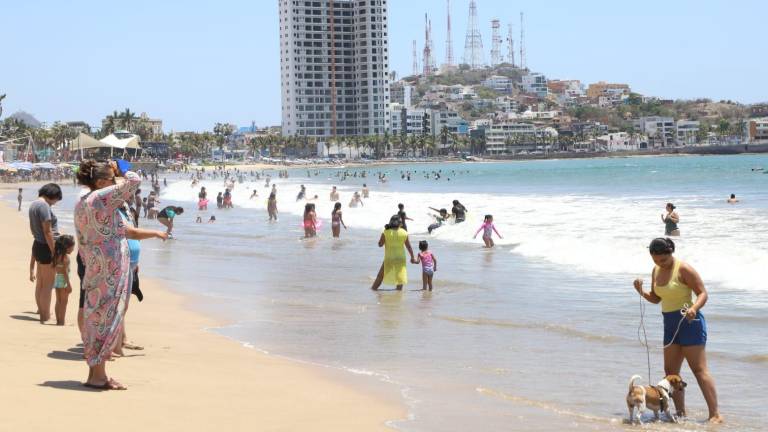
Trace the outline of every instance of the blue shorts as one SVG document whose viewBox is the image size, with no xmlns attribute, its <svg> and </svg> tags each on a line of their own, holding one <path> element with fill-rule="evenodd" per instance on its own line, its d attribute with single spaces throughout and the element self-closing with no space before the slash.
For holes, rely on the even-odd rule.
<svg viewBox="0 0 768 432">
<path fill-rule="evenodd" d="M 696 320 L 690 322 L 681 315 L 678 310 L 673 312 L 667 312 L 663 313 L 664 325 L 664 346 L 672 343 L 683 346 L 687 346 L 706 345 L 707 337 L 707 327 L 704 315 L 697 311 Z M 680 328 L 676 336 L 675 335 L 679 324 Z M 679 323 L 682 318 L 682 324 Z M 671 339 L 675 337 L 674 341 Z"/>
</svg>

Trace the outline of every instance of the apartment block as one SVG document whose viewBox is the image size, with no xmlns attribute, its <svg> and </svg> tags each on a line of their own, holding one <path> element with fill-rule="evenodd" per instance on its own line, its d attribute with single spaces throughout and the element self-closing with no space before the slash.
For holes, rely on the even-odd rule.
<svg viewBox="0 0 768 432">
<path fill-rule="evenodd" d="M 666 147 L 673 146 L 676 141 L 676 124 L 672 117 L 650 116 L 633 121 L 635 130 L 648 136 L 650 145 L 654 147 Z"/>
<path fill-rule="evenodd" d="M 752 142 L 768 140 L 768 117 L 763 118 L 755 118 L 747 120 L 747 132 L 748 142 L 752 143 Z"/>
<path fill-rule="evenodd" d="M 324 0 L 318 1 L 278 0 L 280 33 L 282 121 L 282 134 L 289 136 L 313 136 L 322 140 L 338 136 L 383 135 L 387 129 L 387 108 L 390 102 L 389 96 L 388 7 L 387 0 Z"/>
<path fill-rule="evenodd" d="M 678 120 L 675 125 L 676 133 L 675 140 L 677 145 L 692 145 L 697 143 L 698 139 L 698 133 L 700 129 L 700 121 Z"/>
<path fill-rule="evenodd" d="M 540 98 L 545 98 L 548 96 L 548 92 L 547 79 L 543 74 L 539 73 L 530 73 L 523 76 L 521 85 L 524 92 L 534 94 Z"/>
</svg>

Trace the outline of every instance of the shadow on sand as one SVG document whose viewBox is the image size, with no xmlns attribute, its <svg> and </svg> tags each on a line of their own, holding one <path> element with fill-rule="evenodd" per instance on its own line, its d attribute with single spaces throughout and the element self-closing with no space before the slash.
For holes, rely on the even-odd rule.
<svg viewBox="0 0 768 432">
<path fill-rule="evenodd" d="M 46 381 L 37 385 L 43 387 L 48 387 L 63 390 L 67 390 L 89 392 L 100 392 L 105 390 L 103 390 L 85 387 L 82 382 L 73 380 L 65 380 L 61 381 Z"/>
<path fill-rule="evenodd" d="M 10 315 L 9 317 L 16 320 L 26 321 L 39 322 L 39 318 L 31 317 L 33 316 L 19 315 Z"/>
</svg>

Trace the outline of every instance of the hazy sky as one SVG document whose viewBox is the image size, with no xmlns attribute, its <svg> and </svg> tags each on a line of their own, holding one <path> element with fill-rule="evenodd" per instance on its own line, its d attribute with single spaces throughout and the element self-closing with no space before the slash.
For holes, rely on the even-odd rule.
<svg viewBox="0 0 768 432">
<path fill-rule="evenodd" d="M 105 114 L 126 108 L 164 119 L 166 131 L 209 130 L 215 122 L 268 125 L 280 123 L 280 98 L 277 2 L 273 0 L 168 1 L 0 0 L 0 94 L 7 93 L 4 116 L 21 109 L 46 122 L 84 120 L 96 126 Z M 768 101 L 765 19 L 768 14 L 768 2 L 737 0 L 649 0 L 640 2 L 551 0 L 547 2 L 496 0 L 478 0 L 479 22 L 488 61 L 491 42 L 490 19 L 499 17 L 505 38 L 508 20 L 515 23 L 515 40 L 519 37 L 519 11 L 525 12 L 527 63 L 532 70 L 545 73 L 549 78 L 625 82 L 641 93 L 670 98 L 695 98 L 730 99 L 746 102 Z M 390 0 L 390 66 L 402 76 L 411 72 L 413 38 L 422 50 L 424 12 L 431 14 L 437 63 L 442 63 L 445 51 L 445 0 Z M 454 55 L 460 60 L 463 55 L 469 0 L 452 0 Z"/>
</svg>

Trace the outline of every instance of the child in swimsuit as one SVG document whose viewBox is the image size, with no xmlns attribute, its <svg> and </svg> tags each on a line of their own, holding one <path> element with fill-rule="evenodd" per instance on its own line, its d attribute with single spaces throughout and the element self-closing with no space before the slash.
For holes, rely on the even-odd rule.
<svg viewBox="0 0 768 432">
<path fill-rule="evenodd" d="M 331 217 L 331 224 L 333 236 L 334 238 L 338 238 L 340 235 L 340 230 L 342 225 L 346 230 L 347 228 L 342 218 L 342 213 L 341 208 L 342 206 L 340 202 L 336 202 L 333 209 Z"/>
<path fill-rule="evenodd" d="M 305 238 L 317 237 L 317 222 L 314 204 L 309 203 L 305 205 L 304 217 L 303 220 L 303 225 L 305 233 Z"/>
<path fill-rule="evenodd" d="M 493 215 L 485 215 L 484 222 L 476 232 L 473 238 L 476 238 L 479 233 L 483 231 L 483 238 L 486 248 L 491 248 L 495 246 L 491 235 L 495 232 L 500 239 L 503 238 L 496 229 L 493 223 Z"/>
<path fill-rule="evenodd" d="M 428 250 L 428 242 L 423 240 L 419 242 L 419 248 L 420 252 L 417 256 L 415 263 L 420 263 L 422 266 L 422 274 L 423 290 L 427 290 L 432 291 L 433 287 L 432 283 L 434 274 L 437 270 L 437 262 L 436 258 L 431 251 Z"/>
<path fill-rule="evenodd" d="M 69 254 L 73 252 L 75 245 L 74 238 L 70 235 L 62 235 L 56 239 L 54 247 L 53 263 L 56 274 L 55 275 L 54 287 L 56 295 L 55 315 L 58 327 L 65 325 L 65 317 L 69 294 L 72 292 L 69 276 L 70 266 Z"/>
</svg>

